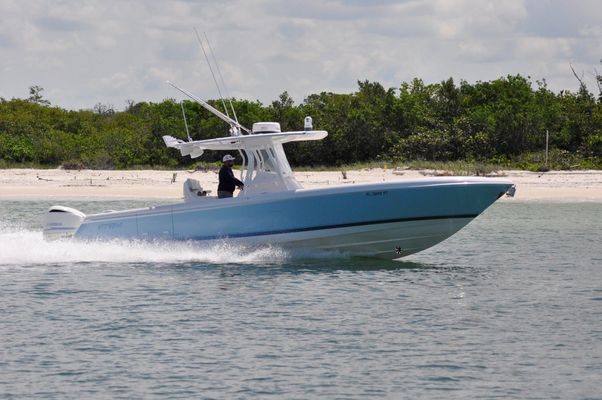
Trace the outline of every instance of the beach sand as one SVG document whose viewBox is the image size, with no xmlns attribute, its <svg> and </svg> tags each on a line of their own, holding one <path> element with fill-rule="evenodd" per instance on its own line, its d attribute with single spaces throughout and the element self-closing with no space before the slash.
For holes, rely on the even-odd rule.
<svg viewBox="0 0 602 400">
<path fill-rule="evenodd" d="M 218 181 L 217 171 L 155 170 L 74 170 L 52 169 L 0 169 L 0 199 L 23 199 L 46 198 L 68 199 L 79 198 L 146 198 L 177 199 L 182 198 L 182 184 L 188 177 L 199 180 L 204 189 L 212 191 L 211 195 L 215 195 Z M 580 201 L 602 201 L 602 171 L 583 170 L 585 171 L 553 171 L 542 173 L 519 171 L 500 171 L 498 177 L 510 180 L 515 184 L 517 189 L 515 198 L 507 201 L 526 200 Z M 397 170 L 377 168 L 371 169 L 346 171 L 346 180 L 341 171 L 295 172 L 296 179 L 306 188 L 311 188 L 358 183 L 383 182 L 421 178 L 442 174 L 436 171 L 422 170 Z"/>
</svg>

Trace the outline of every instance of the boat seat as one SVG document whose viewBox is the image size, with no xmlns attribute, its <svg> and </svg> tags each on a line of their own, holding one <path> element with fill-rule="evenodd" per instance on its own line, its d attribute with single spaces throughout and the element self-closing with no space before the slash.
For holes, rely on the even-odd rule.
<svg viewBox="0 0 602 400">
<path fill-rule="evenodd" d="M 183 188 L 184 196 L 185 200 L 190 200 L 201 197 L 206 197 L 212 190 L 204 190 L 200 184 L 198 180 L 188 178 L 184 183 Z"/>
</svg>

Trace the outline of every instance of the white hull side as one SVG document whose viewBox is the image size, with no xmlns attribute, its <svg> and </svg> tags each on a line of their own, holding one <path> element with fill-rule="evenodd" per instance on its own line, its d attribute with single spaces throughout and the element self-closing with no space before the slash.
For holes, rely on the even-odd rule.
<svg viewBox="0 0 602 400">
<path fill-rule="evenodd" d="M 366 256 L 393 259 L 403 257 L 426 249 L 446 239 L 470 222 L 473 218 L 451 218 L 397 222 L 318 230 L 313 231 L 266 235 L 245 238 L 227 239 L 237 243 L 249 245 L 272 244 L 294 249 L 314 249 L 339 252 L 344 255 L 355 256 Z"/>
</svg>

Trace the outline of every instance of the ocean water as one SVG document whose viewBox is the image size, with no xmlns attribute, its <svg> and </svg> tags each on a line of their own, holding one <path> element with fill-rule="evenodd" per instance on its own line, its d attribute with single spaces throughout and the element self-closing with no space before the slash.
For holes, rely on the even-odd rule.
<svg viewBox="0 0 602 400">
<path fill-rule="evenodd" d="M 114 242 L 102 243 L 43 242 L 41 234 L 41 217 L 53 201 L 0 201 L 0 398 L 68 399 L 123 398 L 334 399 L 399 398 L 420 399 L 602 399 L 602 203 L 558 203 L 509 201 L 497 203 L 459 233 L 438 246 L 398 262 L 347 258 L 325 253 L 292 254 L 277 248 L 243 249 L 223 243 L 205 248 L 191 244 Z M 144 206 L 151 201 L 84 201 L 63 203 L 88 212 Z"/>
</svg>

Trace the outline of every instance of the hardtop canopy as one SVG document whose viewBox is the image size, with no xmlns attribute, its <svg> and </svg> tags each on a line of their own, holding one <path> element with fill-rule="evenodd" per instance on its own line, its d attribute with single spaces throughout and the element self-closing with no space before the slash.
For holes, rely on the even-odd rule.
<svg viewBox="0 0 602 400">
<path fill-rule="evenodd" d="M 181 154 L 185 156 L 189 155 L 193 158 L 197 158 L 203 154 L 204 150 L 253 150 L 290 142 L 299 141 L 321 140 L 327 136 L 327 132 L 323 130 L 312 131 L 293 131 L 277 133 L 256 134 L 225 137 L 187 142 L 167 135 L 162 137 L 166 146 L 180 150 Z"/>
</svg>

